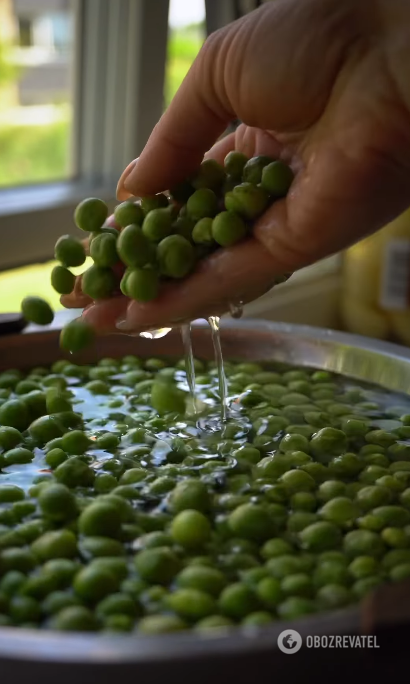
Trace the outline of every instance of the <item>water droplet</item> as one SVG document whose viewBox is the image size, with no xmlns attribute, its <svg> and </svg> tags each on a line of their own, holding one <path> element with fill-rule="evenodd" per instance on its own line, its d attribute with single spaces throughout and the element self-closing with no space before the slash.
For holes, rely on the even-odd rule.
<svg viewBox="0 0 410 684">
<path fill-rule="evenodd" d="M 230 302 L 229 309 L 231 317 L 235 319 L 239 319 L 242 317 L 243 313 L 243 302 L 239 301 L 237 304 L 231 303 Z"/>
<path fill-rule="evenodd" d="M 166 336 L 171 330 L 171 328 L 161 328 L 161 329 L 150 331 L 143 332 L 139 333 L 139 336 L 148 339 L 159 339 Z"/>
</svg>

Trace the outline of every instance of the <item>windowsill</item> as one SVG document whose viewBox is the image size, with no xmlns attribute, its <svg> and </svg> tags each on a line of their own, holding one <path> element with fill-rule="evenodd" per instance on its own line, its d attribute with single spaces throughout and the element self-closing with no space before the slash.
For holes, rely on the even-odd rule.
<svg viewBox="0 0 410 684">
<path fill-rule="evenodd" d="M 0 189 L 0 218 L 12 214 L 53 209 L 59 206 L 67 206 L 83 200 L 88 188 L 95 195 L 109 201 L 113 201 L 113 192 L 111 188 L 96 188 L 80 182 L 76 180 L 67 180 L 53 183 L 39 184 Z"/>
</svg>

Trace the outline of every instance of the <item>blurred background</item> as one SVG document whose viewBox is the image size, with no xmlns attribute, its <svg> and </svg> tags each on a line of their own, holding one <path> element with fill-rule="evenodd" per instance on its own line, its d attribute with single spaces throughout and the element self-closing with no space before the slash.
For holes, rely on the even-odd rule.
<svg viewBox="0 0 410 684">
<path fill-rule="evenodd" d="M 90 194 L 114 203 L 116 182 L 124 166 L 139 154 L 159 116 L 169 104 L 209 33 L 257 7 L 262 2 L 247 0 L 0 0 L 0 313 L 18 311 L 22 297 L 33 293 L 47 298 L 56 309 L 62 309 L 49 283 L 54 243 L 62 233 L 76 233 L 72 218 L 76 203 Z M 409 211 L 375 237 L 368 239 L 342 255 L 338 255 L 298 273 L 288 282 L 246 308 L 244 315 L 334 328 L 410 344 L 410 216 Z"/>
</svg>

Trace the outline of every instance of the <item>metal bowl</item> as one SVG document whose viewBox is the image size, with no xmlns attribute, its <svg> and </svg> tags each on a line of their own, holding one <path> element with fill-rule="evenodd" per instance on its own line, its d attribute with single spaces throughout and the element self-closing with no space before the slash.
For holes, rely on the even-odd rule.
<svg viewBox="0 0 410 684">
<path fill-rule="evenodd" d="M 215 635 L 200 637 L 191 633 L 152 637 L 84 635 L 70 635 L 0 627 L 0 684 L 14 684 L 28 680 L 45 684 L 88 684 L 94 678 L 100 684 L 111 684 L 115 677 L 123 684 L 157 684 L 165 679 L 224 684 L 232 677 L 238 682 L 248 682 L 257 676 L 275 678 L 280 674 L 289 683 L 305 682 L 311 674 L 317 682 L 328 681 L 330 674 L 333 682 L 346 681 L 353 668 L 364 667 L 373 681 L 382 681 L 388 677 L 390 664 L 386 654 L 394 654 L 396 667 L 401 661 L 406 668 L 406 649 L 403 644 L 410 634 L 407 623 L 410 617 L 410 590 L 405 583 L 397 594 L 397 586 L 382 588 L 360 606 L 288 623 L 283 622 L 245 632 L 237 629 Z M 410 387 L 410 352 L 402 347 L 328 330 L 250 320 L 236 321 L 224 320 L 221 327 L 222 346 L 225 358 L 255 360 L 272 360 L 328 370 L 378 385 L 389 390 L 407 393 Z M 19 334 L 0 339 L 0 369 L 46 365 L 62 357 L 58 343 L 58 331 Z M 143 356 L 180 356 L 183 352 L 179 332 L 175 330 L 165 337 L 154 341 L 138 337 L 114 336 L 99 339 L 94 348 L 86 351 L 75 362 L 93 362 L 104 356 L 119 356 L 132 353 Z M 306 638 L 315 635 L 359 635 L 365 633 L 377 634 L 379 648 L 309 648 Z M 204 358 L 214 357 L 208 324 L 199 322 L 193 325 L 192 332 L 194 355 Z M 303 646 L 291 657 L 278 648 L 278 636 L 286 629 L 294 629 L 302 636 Z"/>
</svg>

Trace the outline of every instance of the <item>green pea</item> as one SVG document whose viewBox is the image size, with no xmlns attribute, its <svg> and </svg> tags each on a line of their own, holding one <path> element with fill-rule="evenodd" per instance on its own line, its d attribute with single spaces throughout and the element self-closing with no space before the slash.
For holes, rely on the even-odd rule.
<svg viewBox="0 0 410 684">
<path fill-rule="evenodd" d="M 312 454 L 320 461 L 327 464 L 333 457 L 341 454 L 347 450 L 347 438 L 344 432 L 335 428 L 330 427 L 326 427 L 319 430 L 313 437 L 310 443 L 310 449 Z"/>
<path fill-rule="evenodd" d="M 309 453 L 309 440 L 301 434 L 286 434 L 284 438 L 281 441 L 279 445 L 280 450 L 284 452 L 293 451 L 300 451 L 305 453 Z"/>
<path fill-rule="evenodd" d="M 334 584 L 328 584 L 320 588 L 316 596 L 319 606 L 326 609 L 331 610 L 343 607 L 352 602 L 353 596 L 349 589 L 342 585 Z"/>
<path fill-rule="evenodd" d="M 130 201 L 125 201 L 115 207 L 114 214 L 115 222 L 123 228 L 125 228 L 132 224 L 141 225 L 143 221 L 144 215 L 142 208 L 138 203 Z"/>
<path fill-rule="evenodd" d="M 291 168 L 282 161 L 278 160 L 270 163 L 263 167 L 260 181 L 263 188 L 276 198 L 285 197 L 289 191 L 289 190 L 294 178 L 294 174 Z"/>
<path fill-rule="evenodd" d="M 212 246 L 215 242 L 212 232 L 213 219 L 209 217 L 205 217 L 196 222 L 192 230 L 192 238 L 195 244 Z"/>
<path fill-rule="evenodd" d="M 75 535 L 70 531 L 66 529 L 63 529 L 44 533 L 33 542 L 31 547 L 34 555 L 38 557 L 40 561 L 46 561 L 55 558 L 74 558 L 77 554 L 77 541 Z"/>
<path fill-rule="evenodd" d="M 299 572 L 301 569 L 301 562 L 299 557 L 292 555 L 283 554 L 283 555 L 272 557 L 268 560 L 265 567 L 274 578 L 280 580 L 284 578 L 285 576 Z"/>
<path fill-rule="evenodd" d="M 291 620 L 314 613 L 316 610 L 315 602 L 311 599 L 302 597 L 289 597 L 277 606 L 277 611 L 279 616 L 283 619 Z"/>
<path fill-rule="evenodd" d="M 53 618 L 51 622 L 51 627 L 57 631 L 80 632 L 95 632 L 98 628 L 98 623 L 92 612 L 87 608 L 83 606 L 71 605 L 73 606 L 68 606 L 59 611 Z"/>
<path fill-rule="evenodd" d="M 347 569 L 344 564 L 334 560 L 322 560 L 317 566 L 313 574 L 313 582 L 315 586 L 319 588 L 329 584 L 331 585 L 335 584 L 344 585 L 349 582 L 349 574 Z"/>
<path fill-rule="evenodd" d="M 202 188 L 209 188 L 215 190 L 219 189 L 222 185 L 226 176 L 224 168 L 214 159 L 206 159 L 201 164 L 198 171 L 191 181 L 192 185 L 196 190 Z"/>
<path fill-rule="evenodd" d="M 46 488 L 40 492 L 38 499 L 39 506 L 44 516 L 49 519 L 55 522 L 63 522 L 69 520 L 75 516 L 77 512 L 77 506 L 74 494 L 64 484 L 51 484 Z"/>
<path fill-rule="evenodd" d="M 388 448 L 388 455 L 391 461 L 410 461 L 410 445 L 402 443 L 396 443 L 389 447 Z"/>
<path fill-rule="evenodd" d="M 81 569 L 75 577 L 73 583 L 74 592 L 82 599 L 87 602 L 96 603 L 100 601 L 109 594 L 116 592 L 119 586 L 119 582 L 117 577 L 106 569 L 100 567 L 96 567 L 92 564 Z"/>
<path fill-rule="evenodd" d="M 151 615 L 143 618 L 139 621 L 137 631 L 142 634 L 149 635 L 153 635 L 162 634 L 181 631 L 186 629 L 186 625 L 179 617 L 170 615 Z"/>
<path fill-rule="evenodd" d="M 21 443 L 23 438 L 20 431 L 14 427 L 8 426 L 0 426 L 0 448 L 6 451 L 15 447 Z"/>
<path fill-rule="evenodd" d="M 287 555 L 293 552 L 293 549 L 290 543 L 283 539 L 279 538 L 273 538 L 266 541 L 262 548 L 260 552 L 262 557 L 265 559 L 275 558 L 280 556 Z"/>
<path fill-rule="evenodd" d="M 138 607 L 135 601 L 128 595 L 124 593 L 114 593 L 106 597 L 96 605 L 96 614 L 103 617 L 115 615 L 125 615 L 132 618 L 137 616 L 138 611 Z"/>
<path fill-rule="evenodd" d="M 310 597 L 313 593 L 313 586 L 310 577 L 304 573 L 298 573 L 287 576 L 283 579 L 280 586 L 282 594 L 285 596 L 295 596 Z"/>
<path fill-rule="evenodd" d="M 65 558 L 54 558 L 47 561 L 42 567 L 42 571 L 46 576 L 50 575 L 55 586 L 60 589 L 64 589 L 71 585 L 72 579 L 78 570 L 79 568 L 77 562 L 71 559 Z"/>
<path fill-rule="evenodd" d="M 365 510 L 370 510 L 376 507 L 388 504 L 391 500 L 392 495 L 388 488 L 380 485 L 375 485 L 373 486 L 365 486 L 357 492 L 356 499 L 359 506 Z"/>
<path fill-rule="evenodd" d="M 99 230 L 105 222 L 108 216 L 108 206 L 101 200 L 97 198 L 87 198 L 80 203 L 76 208 L 74 218 L 77 227 L 87 232 L 94 232 Z"/>
<path fill-rule="evenodd" d="M 117 280 L 115 274 L 110 268 L 106 268 L 92 264 L 82 275 L 82 283 L 81 281 L 82 292 L 89 297 L 94 300 L 104 299 L 110 297 L 115 289 L 117 284 Z"/>
<path fill-rule="evenodd" d="M 85 433 L 79 430 L 73 430 L 68 432 L 63 435 L 61 444 L 63 450 L 70 454 L 82 454 L 89 448 L 91 443 L 90 440 Z"/>
<path fill-rule="evenodd" d="M 128 574 L 128 563 L 126 558 L 110 556 L 111 557 L 95 557 L 87 567 L 91 567 L 98 570 L 102 570 L 107 573 L 107 572 L 116 578 L 119 584 L 124 581 Z"/>
<path fill-rule="evenodd" d="M 150 241 L 155 243 L 159 242 L 171 234 L 173 218 L 171 213 L 168 207 L 164 208 L 159 208 L 151 210 L 145 217 L 142 226 L 143 235 Z"/>
<path fill-rule="evenodd" d="M 162 380 L 158 380 L 153 383 L 151 391 L 151 403 L 153 407 L 159 414 L 174 413 L 185 414 L 185 393 L 180 390 L 172 383 Z"/>
<path fill-rule="evenodd" d="M 27 408 L 24 402 L 18 399 L 11 399 L 0 405 L 0 422 L 2 426 L 15 428 L 17 430 L 21 431 L 26 429 L 29 421 L 29 416 Z"/>
<path fill-rule="evenodd" d="M 267 156 L 259 155 L 261 156 L 256 156 L 246 161 L 243 167 L 242 177 L 243 181 L 255 184 L 261 183 L 263 169 L 269 164 L 273 162 L 272 158 Z"/>
<path fill-rule="evenodd" d="M 26 581 L 26 576 L 23 572 L 15 570 L 10 570 L 4 574 L 0 581 L 0 592 L 7 597 L 17 594 Z"/>
<path fill-rule="evenodd" d="M 80 457 L 74 456 L 59 465 L 55 471 L 54 474 L 57 480 L 68 487 L 73 488 L 79 486 L 88 486 L 92 485 L 95 476 L 93 471 Z"/>
<path fill-rule="evenodd" d="M 212 223 L 212 236 L 216 243 L 224 247 L 228 247 L 233 245 L 242 240 L 246 235 L 247 230 L 244 222 L 240 216 L 231 211 L 223 211 L 215 217 Z"/>
<path fill-rule="evenodd" d="M 366 466 L 359 476 L 359 480 L 364 483 L 369 485 L 373 484 L 381 477 L 388 474 L 387 468 L 382 467 L 375 465 L 369 465 L 371 466 Z"/>
<path fill-rule="evenodd" d="M 368 424 L 363 420 L 358 419 L 354 418 L 347 418 L 342 420 L 342 428 L 348 437 L 361 437 L 365 435 L 368 431 Z"/>
<path fill-rule="evenodd" d="M 213 218 L 217 212 L 218 201 L 214 192 L 207 187 L 198 189 L 191 195 L 187 201 L 187 212 L 188 216 L 196 221 L 208 217 Z"/>
<path fill-rule="evenodd" d="M 310 551 L 316 552 L 320 551 L 329 550 L 339 546 L 342 540 L 342 536 L 338 527 L 331 523 L 323 521 L 314 523 L 303 529 L 299 534 L 300 539 L 303 547 Z"/>
<path fill-rule="evenodd" d="M 68 399 L 65 392 L 58 387 L 52 386 L 47 389 L 45 397 L 46 399 L 46 408 L 48 413 L 58 413 L 62 412 L 71 411 L 72 407 L 71 403 Z"/>
<path fill-rule="evenodd" d="M 3 550 L 0 555 L 0 568 L 2 573 L 5 573 L 11 570 L 27 573 L 33 569 L 36 564 L 36 560 L 32 553 L 29 550 L 21 548 L 15 548 L 11 547 Z"/>
<path fill-rule="evenodd" d="M 373 514 L 377 516 L 380 519 L 383 526 L 394 526 L 401 527 L 409 523 L 410 519 L 410 512 L 404 508 L 400 506 L 392 505 L 385 505 L 373 509 Z"/>
<path fill-rule="evenodd" d="M 228 524 L 233 533 L 240 537 L 251 539 L 257 539 L 262 541 L 270 537 L 274 529 L 273 522 L 267 510 L 260 505 L 254 504 L 243 504 L 237 508 L 230 514 Z"/>
<path fill-rule="evenodd" d="M 13 484 L 4 483 L 6 484 L 0 484 L 0 503 L 11 503 L 20 501 L 24 499 L 25 495 L 23 490 L 19 487 Z"/>
<path fill-rule="evenodd" d="M 67 591 L 55 590 L 48 594 L 44 599 L 42 606 L 42 611 L 47 615 L 54 615 L 67 608 L 80 605 L 77 598 Z"/>
<path fill-rule="evenodd" d="M 178 587 L 199 590 L 217 598 L 227 583 L 222 572 L 215 568 L 196 565 L 192 565 L 185 568 L 179 573 L 175 579 L 175 581 Z"/>
<path fill-rule="evenodd" d="M 154 269 L 148 268 L 143 269 L 139 268 L 133 268 L 128 273 L 126 281 L 126 290 L 125 294 L 136 301 L 147 302 L 155 299 L 158 295 L 160 285 L 158 275 Z"/>
<path fill-rule="evenodd" d="M 180 235 L 170 235 L 159 242 L 157 250 L 157 256 L 160 269 L 163 275 L 177 279 L 186 277 L 192 270 L 195 264 L 195 255 L 194 250 L 191 244 L 187 239 Z"/>
<path fill-rule="evenodd" d="M 197 589 L 191 588 L 183 588 L 175 591 L 166 598 L 166 605 L 182 618 L 191 621 L 196 621 L 213 614 L 216 612 L 216 603 L 214 598 L 209 594 Z"/>
<path fill-rule="evenodd" d="M 90 245 L 90 255 L 96 265 L 100 267 L 109 267 L 113 266 L 118 262 L 117 241 L 117 237 L 108 233 L 102 233 L 96 236 L 92 241 Z"/>
<path fill-rule="evenodd" d="M 53 269 L 51 273 L 51 284 L 54 289 L 57 293 L 62 294 L 69 294 L 73 291 L 75 283 L 75 278 L 74 274 L 69 271 L 66 267 L 61 265 L 56 265 Z"/>
<path fill-rule="evenodd" d="M 225 615 L 233 619 L 241 619 L 250 613 L 258 609 L 259 605 L 258 600 L 253 591 L 243 583 L 239 582 L 236 582 L 225 588 L 220 595 L 218 603 L 220 611 Z"/>
<path fill-rule="evenodd" d="M 191 242 L 196 242 L 193 234 L 195 223 L 196 222 L 186 216 L 184 217 L 179 217 L 174 221 L 172 225 L 172 229 L 173 233 L 183 236 L 186 239 Z"/>
<path fill-rule="evenodd" d="M 188 549 L 195 549 L 204 545 L 210 537 L 211 529 L 208 519 L 199 511 L 186 509 L 178 514 L 174 519 L 171 526 L 171 534 L 175 542 Z"/>
<path fill-rule="evenodd" d="M 164 194 L 160 193 L 159 194 L 150 196 L 146 196 L 141 199 L 141 207 L 145 216 L 150 212 L 157 209 L 162 208 L 166 208 L 170 205 L 167 198 Z"/>
<path fill-rule="evenodd" d="M 230 151 L 227 155 L 224 160 L 224 165 L 226 173 L 230 175 L 233 179 L 240 180 L 242 177 L 243 170 L 245 165 L 248 161 L 247 157 L 243 154 L 239 152 L 235 151 Z"/>
<path fill-rule="evenodd" d="M 358 516 L 359 514 L 359 507 L 347 497 L 339 496 L 332 499 L 326 502 L 323 507 L 319 510 L 319 514 L 323 519 L 340 526 L 345 527 L 351 525 Z"/>
<path fill-rule="evenodd" d="M 391 490 L 393 495 L 397 492 L 401 492 L 404 491 L 406 485 L 402 483 L 399 479 L 391 475 L 384 475 L 376 480 L 376 485 L 384 486 L 390 490 Z"/>
<path fill-rule="evenodd" d="M 347 555 L 353 557 L 365 555 L 378 557 L 384 552 L 384 545 L 379 535 L 375 532 L 362 529 L 364 530 L 354 530 L 347 533 L 343 541 L 343 547 Z"/>
<path fill-rule="evenodd" d="M 153 252 L 152 245 L 140 227 L 140 226 L 131 221 L 120 233 L 116 245 L 117 252 L 122 262 L 127 266 L 133 268 L 140 268 L 152 262 L 153 256 Z"/>
<path fill-rule="evenodd" d="M 3 457 L 5 466 L 30 463 L 34 459 L 34 454 L 29 450 L 22 447 L 17 447 L 4 453 Z"/>
<path fill-rule="evenodd" d="M 361 459 L 354 453 L 346 453 L 332 459 L 329 464 L 329 470 L 332 475 L 347 478 L 354 477 L 362 470 L 364 465 Z"/>
<path fill-rule="evenodd" d="M 355 582 L 352 587 L 352 592 L 357 599 L 361 599 L 368 594 L 372 592 L 379 586 L 384 582 L 383 578 L 379 576 L 375 575 L 376 576 L 371 576 L 360 579 Z"/>
<path fill-rule="evenodd" d="M 402 581 L 410 577 L 410 563 L 405 563 L 396 566 L 392 568 L 389 574 L 390 579 L 394 582 Z"/>
<path fill-rule="evenodd" d="M 156 548 L 151 548 L 140 551 L 135 558 L 135 564 L 137 571 L 142 579 L 150 583 L 164 585 L 168 585 L 177 574 L 180 568 L 180 564 L 178 559 L 172 551 L 167 547 L 160 547 Z"/>
<path fill-rule="evenodd" d="M 33 598 L 26 596 L 15 596 L 10 600 L 9 610 L 11 618 L 15 624 L 19 624 L 27 622 L 32 622 L 37 623 L 41 616 L 41 609 L 39 603 Z"/>
<path fill-rule="evenodd" d="M 68 283 L 68 274 L 67 268 L 72 267 L 77 267 L 83 265 L 86 259 L 85 249 L 81 241 L 74 237 L 69 235 L 63 235 L 57 240 L 54 251 L 55 259 L 61 263 L 66 272 L 63 276 L 62 271 L 58 270 L 54 274 L 55 268 L 52 275 L 52 284 L 55 289 L 60 290 L 55 286 L 63 282 Z M 56 269 L 61 269 L 61 266 L 57 266 Z M 75 277 L 70 274 L 73 280 Z M 69 291 L 71 292 L 73 288 Z"/>
<path fill-rule="evenodd" d="M 316 484 L 312 476 L 305 472 L 301 470 L 290 470 L 282 475 L 281 480 L 287 491 L 292 494 L 296 492 L 306 492 L 315 489 Z"/>
<path fill-rule="evenodd" d="M 109 501 L 99 501 L 97 500 L 85 508 L 81 514 L 78 521 L 79 529 L 82 534 L 93 537 L 103 536 L 115 538 L 119 536 L 122 521 L 120 511 L 116 508 L 114 504 Z"/>
<path fill-rule="evenodd" d="M 62 330 L 60 336 L 60 347 L 64 350 L 73 353 L 79 352 L 84 348 L 92 344 L 95 337 L 94 329 L 86 322 L 79 319 L 69 322 Z"/>
</svg>

